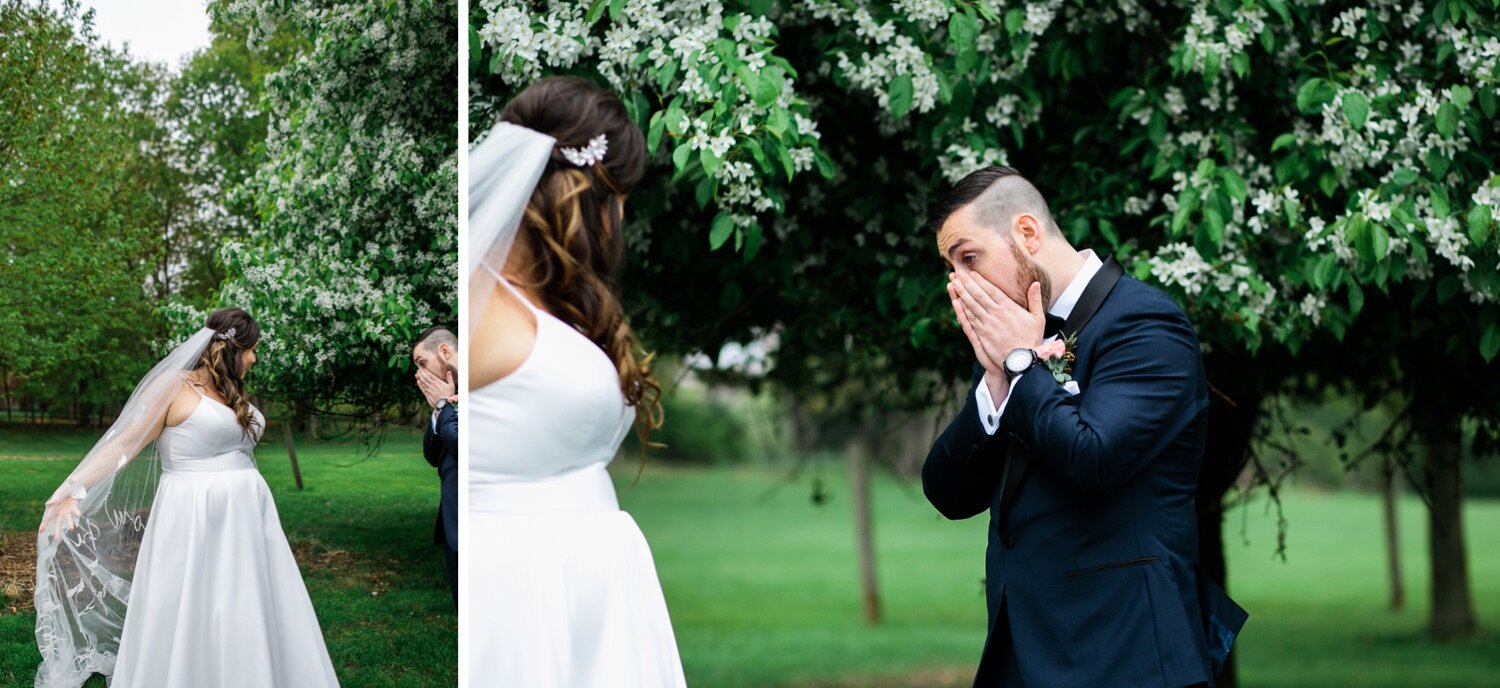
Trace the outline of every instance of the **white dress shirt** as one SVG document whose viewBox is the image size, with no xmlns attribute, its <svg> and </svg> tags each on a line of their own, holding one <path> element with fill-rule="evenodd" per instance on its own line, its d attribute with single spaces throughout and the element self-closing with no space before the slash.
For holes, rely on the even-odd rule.
<svg viewBox="0 0 1500 688">
<path fill-rule="evenodd" d="M 1090 248 L 1079 252 L 1085 261 L 1075 277 L 1047 311 L 1052 315 L 1064 319 L 1069 317 L 1086 287 L 1104 264 Z M 997 407 L 987 386 L 982 380 L 975 392 L 982 426 L 987 435 L 993 435 L 998 429 L 1000 420 L 1010 397 L 1009 392 Z M 1010 381 L 1010 391 L 1013 391 L 1021 376 L 1018 375 Z M 1043 343 L 1058 338 L 1055 335 L 1046 339 Z"/>
</svg>

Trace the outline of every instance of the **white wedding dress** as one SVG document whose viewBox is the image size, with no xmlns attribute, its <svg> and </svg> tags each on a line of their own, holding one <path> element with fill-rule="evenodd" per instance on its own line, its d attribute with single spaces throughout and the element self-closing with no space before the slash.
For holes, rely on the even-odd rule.
<svg viewBox="0 0 1500 688">
<path fill-rule="evenodd" d="M 163 429 L 157 441 L 163 469 L 138 555 L 111 688 L 313 688 L 338 685 L 314 611 L 267 486 L 254 464 L 253 451 L 257 437 L 245 437 L 231 408 L 200 393 L 199 404 L 183 423 Z M 265 417 L 251 407 L 262 428 Z"/>
<path fill-rule="evenodd" d="M 536 317 L 536 342 L 528 358 L 511 375 L 469 393 L 468 428 L 473 441 L 469 452 L 468 557 L 465 618 L 470 684 L 473 688 L 669 688 L 686 686 L 671 624 L 648 544 L 631 516 L 620 510 L 607 468 L 634 420 L 634 409 L 625 403 L 615 366 L 600 348 L 577 330 L 533 305 L 502 279 Z"/>
</svg>

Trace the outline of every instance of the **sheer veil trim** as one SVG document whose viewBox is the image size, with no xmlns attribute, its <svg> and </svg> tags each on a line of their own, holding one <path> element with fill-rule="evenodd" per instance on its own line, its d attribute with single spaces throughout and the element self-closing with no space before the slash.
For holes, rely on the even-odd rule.
<svg viewBox="0 0 1500 688">
<path fill-rule="evenodd" d="M 172 401 L 180 391 L 184 373 L 194 369 L 215 331 L 203 327 L 163 358 L 141 379 L 113 424 L 84 457 L 53 497 L 79 497 L 77 524 L 55 538 L 53 525 L 38 534 L 35 635 L 42 659 L 35 678 L 35 688 L 78 688 L 94 673 L 112 675 L 139 548 L 155 493 L 161 467 L 155 437 Z M 45 516 L 55 515 L 50 505 Z"/>
<path fill-rule="evenodd" d="M 521 126 L 503 122 L 494 126 L 469 150 L 469 251 L 465 274 L 468 280 L 468 314 L 482 314 L 489 298 L 496 288 L 528 203 L 550 159 L 555 142 L 554 138 Z M 472 316 L 465 331 L 461 333 L 460 350 L 467 350 L 468 340 L 478 319 Z"/>
</svg>

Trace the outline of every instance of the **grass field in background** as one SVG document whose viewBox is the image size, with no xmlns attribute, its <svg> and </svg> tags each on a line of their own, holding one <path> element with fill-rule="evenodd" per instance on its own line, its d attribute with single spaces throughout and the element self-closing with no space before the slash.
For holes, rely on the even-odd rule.
<svg viewBox="0 0 1500 688">
<path fill-rule="evenodd" d="M 983 641 L 984 605 L 981 588 L 986 518 L 946 522 L 922 498 L 919 487 L 882 478 L 875 493 L 878 576 L 885 610 L 885 623 L 873 628 L 862 623 L 850 502 L 841 471 L 829 472 L 830 502 L 814 506 L 807 481 L 781 486 L 778 475 L 751 469 L 684 469 L 653 463 L 634 487 L 635 462 L 623 460 L 616 473 L 622 505 L 635 516 L 652 546 L 691 686 L 710 688 L 781 686 L 968 686 Z M 1408 582 L 1408 609 L 1397 614 L 1388 608 L 1378 499 L 1368 494 L 1301 491 L 1289 494 L 1285 510 L 1289 523 L 1287 562 L 1274 558 L 1276 521 L 1260 501 L 1231 515 L 1228 532 L 1231 594 L 1252 614 L 1238 649 L 1242 687 L 1323 687 L 1500 686 L 1500 637 L 1491 629 L 1472 642 L 1438 646 L 1421 637 L 1427 604 L 1426 515 L 1416 497 L 1402 500 L 1402 555 Z M 1483 628 L 1500 626 L 1500 502 L 1469 502 L 1466 514 L 1475 600 Z"/>
<path fill-rule="evenodd" d="M 815 506 L 806 480 L 790 484 L 763 468 L 686 469 L 652 461 L 634 486 L 635 462 L 624 459 L 617 468 L 621 505 L 633 513 L 652 545 L 689 680 L 694 688 L 967 687 L 983 638 L 984 606 L 981 588 L 985 519 L 945 522 L 923 500 L 918 486 L 881 478 L 875 492 L 877 553 L 885 622 L 872 628 L 862 622 L 847 484 L 840 469 L 827 471 L 829 501 Z M 1500 686 L 1500 617 L 1500 501 L 1470 501 L 1466 513 L 1475 601 L 1484 631 L 1473 641 L 1439 646 L 1421 636 L 1427 602 L 1426 517 L 1419 499 L 1405 497 L 1400 511 L 1409 607 L 1400 613 L 1388 610 L 1378 500 L 1372 495 L 1302 489 L 1288 494 L 1288 561 L 1274 559 L 1276 519 L 1261 500 L 1231 514 L 1228 530 L 1231 594 L 1252 613 L 1239 646 L 1240 677 L 1246 688 L 1460 686 Z M 441 556 L 429 540 L 438 481 L 421 457 L 416 434 L 390 434 L 376 456 L 353 442 L 299 442 L 307 490 L 295 490 L 280 442 L 263 445 L 257 454 L 308 584 L 338 674 L 346 687 L 453 686 L 456 682 L 455 619 L 443 578 Z M 29 685 L 37 658 L 29 612 L 30 542 L 43 501 L 93 442 L 92 433 L 0 429 L 0 642 L 0 686 Z"/>
<path fill-rule="evenodd" d="M 431 541 L 439 488 L 436 473 L 421 457 L 419 434 L 393 431 L 374 455 L 357 442 L 300 442 L 297 447 L 306 489 L 296 490 L 282 442 L 265 442 L 257 451 L 258 464 L 272 490 L 282 522 L 304 576 L 341 684 L 352 687 L 451 687 L 457 683 L 456 616 L 444 576 L 442 553 Z M 0 431 L 0 587 L 0 686 L 30 686 L 40 656 L 35 649 L 28 577 L 34 578 L 34 535 L 43 503 L 97 438 L 98 433 L 7 428 Z"/>
</svg>

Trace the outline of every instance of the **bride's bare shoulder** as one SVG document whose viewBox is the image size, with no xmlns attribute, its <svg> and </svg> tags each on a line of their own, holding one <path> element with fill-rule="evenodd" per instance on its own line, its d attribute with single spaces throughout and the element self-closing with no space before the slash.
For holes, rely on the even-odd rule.
<svg viewBox="0 0 1500 688">
<path fill-rule="evenodd" d="M 186 421 L 195 409 L 200 401 L 200 393 L 194 389 L 194 384 L 199 384 L 191 373 L 182 373 L 177 392 L 168 407 L 164 426 L 170 427 L 178 425 Z"/>
<path fill-rule="evenodd" d="M 497 285 L 474 326 L 470 342 L 468 389 L 475 390 L 502 379 L 517 369 L 529 356 L 535 344 L 537 327 L 537 316 L 527 308 L 520 298 L 503 287 Z"/>
</svg>

